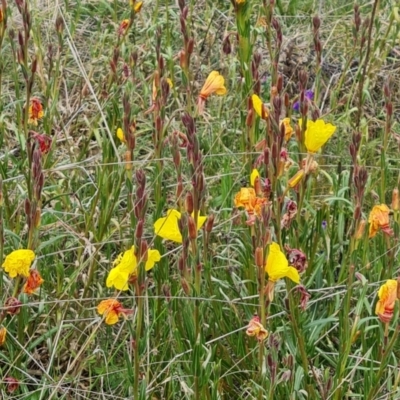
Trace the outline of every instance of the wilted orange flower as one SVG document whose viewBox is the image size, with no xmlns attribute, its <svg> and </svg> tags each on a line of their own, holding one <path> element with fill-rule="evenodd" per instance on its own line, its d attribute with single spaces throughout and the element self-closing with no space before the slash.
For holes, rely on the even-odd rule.
<svg viewBox="0 0 400 400">
<path fill-rule="evenodd" d="M 126 309 L 122 307 L 121 303 L 115 299 L 108 299 L 101 301 L 97 308 L 97 310 L 100 315 L 104 315 L 105 319 L 105 324 L 112 325 L 118 322 L 120 316 L 125 316 L 133 313 L 133 310 Z"/>
<path fill-rule="evenodd" d="M 368 221 L 370 225 L 369 228 L 369 238 L 374 237 L 380 229 L 389 236 L 393 235 L 393 230 L 389 226 L 389 215 L 390 209 L 384 204 L 374 206 L 370 213 Z"/>
<path fill-rule="evenodd" d="M 378 292 L 379 301 L 377 303 L 375 311 L 379 318 L 383 323 L 389 323 L 393 316 L 393 312 L 396 300 L 397 300 L 397 280 L 387 280 L 387 282 L 381 286 Z"/>
<path fill-rule="evenodd" d="M 248 327 L 245 333 L 249 336 L 255 336 L 259 342 L 263 341 L 267 338 L 269 333 L 268 332 L 263 326 L 260 321 L 260 319 L 258 316 L 254 316 L 250 321 Z"/>
<path fill-rule="evenodd" d="M 39 146 L 40 150 L 42 154 L 46 154 L 49 152 L 51 145 L 52 141 L 51 137 L 48 136 L 44 134 L 40 134 L 36 132 L 32 131 L 30 131 L 30 137 L 31 137 L 36 141 Z"/>
<path fill-rule="evenodd" d="M 125 34 L 130 25 L 130 19 L 124 19 L 120 24 L 118 30 L 118 36 L 121 36 Z"/>
<path fill-rule="evenodd" d="M 0 346 L 3 346 L 6 340 L 7 330 L 5 327 L 1 327 L 0 330 Z"/>
<path fill-rule="evenodd" d="M 235 208 L 244 207 L 249 214 L 255 214 L 259 217 L 261 214 L 262 206 L 267 203 L 267 199 L 262 197 L 257 197 L 256 194 L 255 189 L 251 188 L 241 188 L 240 192 L 237 193 L 234 200 Z"/>
<path fill-rule="evenodd" d="M 290 123 L 290 118 L 284 118 L 280 123 L 280 125 L 284 125 L 285 129 L 285 141 L 288 142 L 292 135 L 293 131 L 293 129 Z"/>
<path fill-rule="evenodd" d="M 43 106 L 38 98 L 35 97 L 30 100 L 29 111 L 28 109 L 29 115 L 28 123 L 33 124 L 31 125 L 36 125 L 38 124 L 38 120 L 42 119 L 44 114 L 43 110 Z"/>
<path fill-rule="evenodd" d="M 41 276 L 39 272 L 35 269 L 31 270 L 30 269 L 30 274 L 23 288 L 23 292 L 28 294 L 32 294 L 36 291 L 35 290 L 39 288 L 44 281 Z"/>
<path fill-rule="evenodd" d="M 221 95 L 225 95 L 227 91 L 225 87 L 224 76 L 220 75 L 218 71 L 212 71 L 207 78 L 201 90 L 198 100 L 198 108 L 200 115 L 204 110 L 205 102 L 210 95 L 214 94 Z"/>
</svg>

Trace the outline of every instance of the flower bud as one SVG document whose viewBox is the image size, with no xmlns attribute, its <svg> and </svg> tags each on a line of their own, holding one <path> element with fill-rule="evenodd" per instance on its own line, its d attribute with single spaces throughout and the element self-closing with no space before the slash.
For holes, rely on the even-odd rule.
<svg viewBox="0 0 400 400">
<path fill-rule="evenodd" d="M 392 196 L 392 210 L 394 211 L 398 211 L 399 209 L 399 191 L 396 187 L 393 191 Z"/>
<path fill-rule="evenodd" d="M 362 219 L 359 223 L 356 231 L 354 236 L 355 240 L 359 240 L 363 237 L 366 225 L 366 220 Z"/>
<path fill-rule="evenodd" d="M 197 229 L 196 224 L 192 216 L 190 214 L 188 217 L 188 234 L 190 239 L 193 240 L 197 238 Z"/>
<path fill-rule="evenodd" d="M 261 247 L 257 247 L 255 251 L 255 262 L 256 266 L 260 268 L 264 267 L 264 261 L 263 250 Z"/>
<path fill-rule="evenodd" d="M 208 216 L 207 221 L 205 225 L 205 228 L 206 232 L 210 233 L 212 231 L 214 222 L 215 216 L 216 215 L 212 214 Z"/>
<path fill-rule="evenodd" d="M 185 278 L 181 278 L 181 285 L 183 290 L 185 294 L 189 296 L 190 294 L 190 287 L 188 283 Z"/>
<path fill-rule="evenodd" d="M 193 200 L 193 196 L 191 192 L 187 192 L 185 199 L 185 208 L 187 212 L 187 213 L 191 215 L 193 213 L 194 207 Z"/>
</svg>

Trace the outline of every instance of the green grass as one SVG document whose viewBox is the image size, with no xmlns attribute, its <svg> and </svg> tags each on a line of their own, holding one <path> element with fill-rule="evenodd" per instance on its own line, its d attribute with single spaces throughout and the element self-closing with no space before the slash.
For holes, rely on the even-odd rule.
<svg viewBox="0 0 400 400">
<path fill-rule="evenodd" d="M 45 282 L 32 294 L 22 293 L 26 277 L 12 278 L 0 267 L 0 326 L 8 331 L 0 352 L 0 398 L 41 400 L 68 399 L 336 399 L 399 399 L 398 300 L 389 324 L 381 322 L 375 312 L 379 287 L 389 279 L 398 279 L 399 212 L 391 197 L 399 182 L 399 45 L 399 23 L 391 2 L 360 4 L 361 25 L 355 37 L 354 7 L 345 2 L 279 1 L 274 9 L 260 1 L 249 0 L 238 6 L 226 1 L 179 1 L 188 8 L 183 12 L 175 1 L 145 1 L 139 14 L 131 13 L 128 1 L 31 1 L 25 11 L 23 0 L 2 2 L 7 18 L 0 22 L 0 260 L 16 249 L 32 249 L 36 256 L 31 268 L 39 271 Z M 268 273 L 257 265 L 256 252 L 266 265 L 271 242 L 303 252 L 309 265 L 300 275 L 300 286 L 286 278 L 276 281 L 271 302 L 268 297 Z M 161 253 L 161 260 L 148 272 L 139 261 L 136 279 L 131 279 L 127 292 L 105 286 L 116 256 L 144 242 Z M 250 172 L 257 165 L 263 183 L 264 211 L 248 226 L 246 210 L 235 207 L 235 197 L 242 187 L 250 187 Z M 317 115 L 338 127 L 333 137 L 313 156 L 307 154 L 302 130 L 296 127 L 300 118 L 317 119 Z M 172 207 L 182 212 L 182 244 L 156 237 L 152 224 Z M 226 96 L 209 95 L 202 116 L 197 111 L 198 98 L 209 73 L 215 69 L 225 78 Z M 373 239 L 368 237 L 370 211 L 377 204 L 388 204 L 390 236 L 381 229 Z M 105 299 L 117 299 L 130 313 L 111 326 L 97 313 L 97 306 Z M 303 89 L 317 92 L 317 97 L 304 115 L 291 109 Z M 270 336 L 263 342 L 246 334 L 249 323 L 256 314 Z M 34 96 L 43 104 L 44 115 L 36 127 L 28 122 L 28 105 Z M 249 99 L 256 91 L 260 79 L 260 95 L 270 112 L 266 122 L 257 115 Z M 319 166 L 295 187 L 289 189 L 290 178 L 313 158 Z M 288 116 L 294 131 L 289 143 L 279 141 L 279 121 Z M 190 226 L 197 213 L 216 219 L 196 232 Z M 280 226 L 290 199 L 299 207 L 288 226 Z M 32 131 L 52 139 L 48 152 L 41 152 Z M 13 296 L 21 303 L 18 314 L 10 313 L 9 300 Z M 314 38 L 322 42 L 322 65 L 318 64 Z M 122 20 L 132 18 L 124 35 L 117 35 Z M 229 34 L 231 54 L 223 53 L 223 42 Z M 19 380 L 18 388 L 11 393 L 8 377 Z M 115 133 L 122 127 L 128 143 L 122 143 Z M 317 13 L 322 23 L 317 33 L 312 20 Z M 183 55 L 194 41 L 190 61 Z M 44 178 L 43 189 L 37 187 L 41 170 Z M 288 151 L 286 161 L 279 156 L 282 147 Z M 282 77 L 275 102 L 272 93 Z M 255 55 L 261 59 L 258 67 L 252 66 Z M 392 102 L 393 112 L 389 119 L 387 104 Z M 311 295 L 305 305 L 300 294 Z M 358 185 L 364 171 L 368 172 L 365 181 Z M 354 157 L 348 149 L 356 141 Z M 302 89 L 299 73 L 306 74 Z M 159 79 L 154 95 L 152 81 Z M 389 93 L 383 89 L 389 78 Z M 268 145 L 264 157 L 263 138 Z"/>
</svg>

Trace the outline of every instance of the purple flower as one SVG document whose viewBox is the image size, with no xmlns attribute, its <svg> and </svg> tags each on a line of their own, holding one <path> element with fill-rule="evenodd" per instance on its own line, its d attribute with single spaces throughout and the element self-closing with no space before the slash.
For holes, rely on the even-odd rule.
<svg viewBox="0 0 400 400">
<path fill-rule="evenodd" d="M 306 90 L 305 95 L 305 100 L 307 100 L 312 101 L 314 97 L 314 93 L 313 90 Z M 293 110 L 299 112 L 300 108 L 300 103 L 298 99 L 293 105 Z"/>
</svg>

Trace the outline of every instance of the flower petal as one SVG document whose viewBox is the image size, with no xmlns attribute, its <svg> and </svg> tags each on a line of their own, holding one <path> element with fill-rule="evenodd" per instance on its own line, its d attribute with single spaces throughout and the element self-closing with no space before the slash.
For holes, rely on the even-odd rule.
<svg viewBox="0 0 400 400">
<path fill-rule="evenodd" d="M 125 270 L 121 270 L 119 267 L 115 267 L 110 270 L 106 282 L 106 286 L 109 288 L 114 287 L 118 290 L 125 291 L 129 289 L 128 282 L 129 277 L 130 273 Z"/>
<path fill-rule="evenodd" d="M 176 210 L 172 209 L 167 211 L 167 217 L 159 218 L 154 224 L 155 234 L 165 239 L 173 241 L 178 243 L 182 243 L 182 236 L 179 230 L 178 221 L 181 217 L 181 213 Z"/>
</svg>

